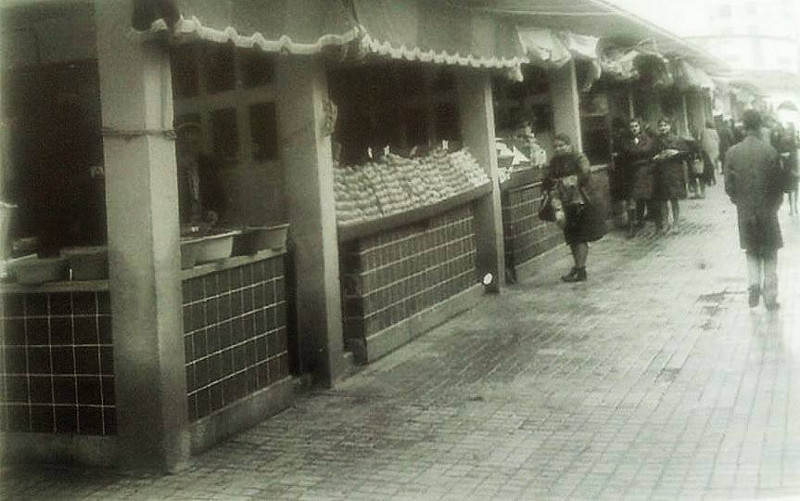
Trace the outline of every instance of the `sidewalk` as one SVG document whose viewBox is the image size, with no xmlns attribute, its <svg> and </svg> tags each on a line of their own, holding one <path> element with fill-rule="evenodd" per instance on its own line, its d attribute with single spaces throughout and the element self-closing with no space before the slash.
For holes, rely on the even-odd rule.
<svg viewBox="0 0 800 501">
<path fill-rule="evenodd" d="M 781 310 L 773 313 L 747 307 L 745 264 L 735 232 L 735 213 L 720 185 L 710 189 L 706 200 L 684 200 L 682 232 L 657 238 L 651 229 L 629 241 L 618 230 L 590 247 L 588 283 L 563 285 L 558 278 L 571 265 L 566 248 L 557 250 L 564 258 L 481 302 L 479 306 L 369 366 L 334 389 L 301 396 L 292 408 L 197 458 L 183 471 L 172 476 L 143 478 L 84 471 L 20 468 L 2 470 L 0 499 L 550 499 L 716 499 L 800 496 L 800 389 L 800 325 L 797 310 L 800 305 L 800 218 L 780 210 L 786 247 L 779 253 Z"/>
</svg>

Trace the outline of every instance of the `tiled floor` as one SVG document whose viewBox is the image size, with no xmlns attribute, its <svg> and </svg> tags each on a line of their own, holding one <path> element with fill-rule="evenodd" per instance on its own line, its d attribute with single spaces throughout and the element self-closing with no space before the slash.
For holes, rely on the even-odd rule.
<svg viewBox="0 0 800 501">
<path fill-rule="evenodd" d="M 800 302 L 800 218 L 781 210 L 786 247 L 779 253 L 782 309 L 773 314 L 747 307 L 744 258 L 737 246 L 734 211 L 718 186 L 703 201 L 685 200 L 682 232 L 656 238 L 650 230 L 632 241 L 615 232 L 591 247 L 589 283 L 564 286 L 557 278 L 569 265 L 565 248 L 557 251 L 562 258 L 497 295 L 489 296 L 477 307 L 370 366 L 334 389 L 303 396 L 291 409 L 197 458 L 183 471 L 171 476 L 138 478 L 80 470 L 3 469 L 0 498 L 68 499 L 489 499 L 717 499 L 800 496 L 800 361 L 800 332 L 797 309 Z"/>
</svg>

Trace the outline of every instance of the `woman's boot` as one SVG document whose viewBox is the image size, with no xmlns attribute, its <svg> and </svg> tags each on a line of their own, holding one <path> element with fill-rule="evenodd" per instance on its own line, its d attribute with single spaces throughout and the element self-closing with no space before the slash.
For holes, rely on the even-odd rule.
<svg viewBox="0 0 800 501">
<path fill-rule="evenodd" d="M 580 268 L 574 267 L 570 273 L 570 274 L 561 277 L 564 282 L 570 283 L 586 281 L 587 277 L 586 268 L 584 267 Z"/>
</svg>

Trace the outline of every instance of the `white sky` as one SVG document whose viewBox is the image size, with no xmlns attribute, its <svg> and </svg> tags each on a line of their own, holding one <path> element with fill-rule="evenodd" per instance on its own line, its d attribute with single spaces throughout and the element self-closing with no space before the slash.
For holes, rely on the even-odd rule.
<svg viewBox="0 0 800 501">
<path fill-rule="evenodd" d="M 712 0 L 606 0 L 649 21 L 659 25 L 678 35 L 685 36 L 694 36 L 708 34 L 705 27 L 707 22 L 706 17 L 707 7 Z"/>
</svg>

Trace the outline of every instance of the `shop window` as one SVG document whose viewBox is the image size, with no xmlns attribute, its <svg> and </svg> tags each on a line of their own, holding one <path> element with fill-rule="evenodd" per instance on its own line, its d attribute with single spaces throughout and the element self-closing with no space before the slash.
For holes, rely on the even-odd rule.
<svg viewBox="0 0 800 501">
<path fill-rule="evenodd" d="M 455 78 L 453 72 L 446 68 L 438 68 L 433 77 L 432 82 L 432 90 L 435 92 L 456 92 L 456 87 Z"/>
<path fill-rule="evenodd" d="M 211 114 L 212 150 L 215 155 L 226 165 L 235 165 L 238 161 L 238 154 L 239 148 L 236 115 L 236 109 L 223 109 L 214 111 Z"/>
<path fill-rule="evenodd" d="M 193 46 L 186 45 L 180 46 L 173 50 L 171 59 L 173 88 L 174 93 L 177 98 L 185 98 L 197 96 L 199 92 L 198 67 L 195 49 Z"/>
<path fill-rule="evenodd" d="M 253 153 L 253 160 L 258 161 L 275 160 L 278 156 L 277 131 L 276 108 L 274 103 L 261 103 L 249 106 L 249 115 Z"/>
<path fill-rule="evenodd" d="M 205 59 L 206 79 L 208 92 L 212 94 L 235 89 L 235 76 L 234 49 L 232 45 L 212 44 L 206 45 Z"/>
<path fill-rule="evenodd" d="M 427 145 L 429 142 L 429 135 L 426 109 L 419 107 L 406 110 L 406 125 L 407 141 L 409 145 Z"/>
<path fill-rule="evenodd" d="M 447 103 L 437 105 L 435 112 L 436 136 L 436 141 L 448 140 L 449 141 L 460 141 L 459 124 L 459 114 L 455 105 Z"/>
<path fill-rule="evenodd" d="M 267 85 L 273 81 L 275 71 L 273 58 L 266 54 L 257 50 L 240 51 L 240 59 L 242 75 L 242 83 L 245 88 L 250 88 Z"/>
</svg>

